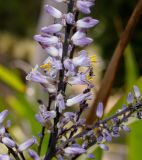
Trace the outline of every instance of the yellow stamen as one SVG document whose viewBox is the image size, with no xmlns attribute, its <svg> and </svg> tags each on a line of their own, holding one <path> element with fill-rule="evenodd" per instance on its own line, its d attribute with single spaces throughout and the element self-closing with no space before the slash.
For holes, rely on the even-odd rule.
<svg viewBox="0 0 142 160">
<path fill-rule="evenodd" d="M 52 66 L 51 62 L 48 62 L 48 63 L 41 65 L 40 68 L 47 70 L 49 73 L 51 70 Z"/>
<path fill-rule="evenodd" d="M 96 55 L 92 55 L 94 56 L 90 56 L 91 65 L 95 67 L 96 65 L 96 58 L 97 60 Z"/>
<path fill-rule="evenodd" d="M 93 76 L 92 76 L 88 73 L 86 76 L 86 80 L 90 82 L 94 81 L 93 80 Z"/>
</svg>

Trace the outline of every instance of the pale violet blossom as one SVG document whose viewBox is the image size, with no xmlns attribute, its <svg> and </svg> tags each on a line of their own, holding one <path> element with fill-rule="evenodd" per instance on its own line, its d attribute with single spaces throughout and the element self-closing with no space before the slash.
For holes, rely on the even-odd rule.
<svg viewBox="0 0 142 160">
<path fill-rule="evenodd" d="M 90 17 L 87 17 L 83 18 L 79 20 L 76 22 L 76 26 L 79 28 L 89 29 L 89 28 L 93 27 L 99 23 L 99 21 Z"/>
<path fill-rule="evenodd" d="M 82 94 L 80 94 L 72 98 L 68 99 L 67 100 L 66 105 L 70 107 L 71 106 L 79 103 L 86 100 L 90 100 L 92 97 L 92 95 L 89 91 L 88 93 Z"/>
<path fill-rule="evenodd" d="M 3 137 L 2 140 L 3 143 L 7 146 L 11 148 L 15 147 L 16 145 L 14 141 L 8 137 Z"/>
<path fill-rule="evenodd" d="M 29 156 L 34 160 L 40 160 L 40 157 L 38 155 L 34 150 L 30 149 L 28 151 Z"/>
<path fill-rule="evenodd" d="M 87 45 L 88 45 L 93 42 L 93 39 L 92 39 L 88 37 L 86 37 L 86 33 L 84 31 L 80 30 L 78 30 L 72 37 L 71 39 L 74 45 L 78 46 L 83 47 Z"/>
<path fill-rule="evenodd" d="M 47 13 L 55 18 L 62 18 L 62 12 L 55 8 L 51 6 L 47 5 L 45 5 L 45 10 Z"/>
<path fill-rule="evenodd" d="M 63 95 L 60 93 L 59 93 L 56 98 L 56 106 L 58 107 L 59 113 L 63 113 L 62 112 L 65 108 L 65 101 Z"/>
<path fill-rule="evenodd" d="M 8 110 L 3 110 L 5 111 L 0 112 L 0 124 L 3 123 L 3 122 L 7 116 L 8 114 Z"/>
<path fill-rule="evenodd" d="M 64 149 L 64 152 L 68 155 L 76 155 L 81 154 L 86 152 L 86 150 L 80 147 L 68 147 Z"/>
<path fill-rule="evenodd" d="M 35 40 L 41 44 L 45 46 L 48 46 L 53 45 L 58 43 L 59 41 L 58 37 L 49 35 L 44 36 L 42 35 L 35 35 L 34 37 L 34 41 Z"/>
<path fill-rule="evenodd" d="M 46 27 L 42 27 L 41 30 L 43 33 L 52 34 L 56 33 L 61 31 L 63 27 L 61 24 L 53 24 L 51 25 L 50 25 Z"/>
<path fill-rule="evenodd" d="M 97 107 L 96 114 L 96 116 L 99 118 L 101 118 L 103 114 L 103 103 L 101 102 L 100 101 Z"/>
<path fill-rule="evenodd" d="M 90 7 L 94 5 L 94 3 L 86 0 L 85 1 L 83 0 L 77 0 L 76 5 L 77 9 L 81 12 L 85 14 L 90 14 L 91 12 Z"/>
<path fill-rule="evenodd" d="M 32 138 L 26 141 L 20 145 L 18 147 L 18 151 L 22 152 L 23 151 L 27 149 L 33 145 L 33 144 L 37 144 L 37 141 L 35 137 L 33 136 Z"/>
</svg>

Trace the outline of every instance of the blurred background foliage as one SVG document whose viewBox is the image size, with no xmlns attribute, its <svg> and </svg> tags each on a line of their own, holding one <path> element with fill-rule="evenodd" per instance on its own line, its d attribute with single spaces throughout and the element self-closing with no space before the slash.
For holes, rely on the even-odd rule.
<svg viewBox="0 0 142 160">
<path fill-rule="evenodd" d="M 12 0 L 5 0 L 4 2 L 0 0 L 0 90 L 0 109 L 9 108 L 10 112 L 10 116 L 13 124 L 11 130 L 16 139 L 20 142 L 28 137 L 31 133 L 36 135 L 40 131 L 40 127 L 33 117 L 38 108 L 38 105 L 35 97 L 27 98 L 34 93 L 33 88 L 29 87 L 25 80 L 26 73 L 30 71 L 31 67 L 30 65 L 35 51 L 35 43 L 32 39 L 33 35 L 37 32 L 37 28 L 40 16 L 43 1 L 39 0 Z M 104 66 L 102 72 L 104 73 L 111 58 L 121 33 L 125 27 L 130 16 L 136 4 L 137 0 L 96 0 L 96 4 L 92 10 L 92 16 L 100 20 L 100 24 L 89 32 L 94 39 L 94 44 L 99 50 L 99 55 L 103 58 Z M 112 96 L 111 101 L 115 101 L 119 99 L 117 103 L 109 114 L 113 112 L 125 102 L 126 95 L 120 99 L 119 98 L 122 94 L 123 90 L 125 94 L 131 89 L 133 84 L 137 84 L 141 89 L 142 79 L 140 76 L 142 73 L 142 64 L 141 62 L 142 56 L 141 52 L 142 48 L 142 21 L 139 21 L 128 46 L 126 49 L 119 68 L 116 78 L 112 94 L 117 96 Z M 117 160 L 116 153 L 119 160 L 127 159 L 132 160 L 142 160 L 139 156 L 141 151 L 142 133 L 141 124 L 142 122 L 132 124 L 133 131 L 131 135 L 125 139 L 125 135 L 119 139 L 114 141 L 111 148 L 111 154 L 109 158 Z M 114 147 L 115 144 L 121 144 L 123 149 L 124 150 L 117 150 L 117 145 Z M 136 140 L 137 134 L 139 139 Z M 17 136 L 18 132 L 21 136 Z M 129 152 L 128 156 L 125 155 Z M 128 148 L 125 145 L 127 144 Z M 98 157 L 100 157 L 99 153 Z"/>
</svg>

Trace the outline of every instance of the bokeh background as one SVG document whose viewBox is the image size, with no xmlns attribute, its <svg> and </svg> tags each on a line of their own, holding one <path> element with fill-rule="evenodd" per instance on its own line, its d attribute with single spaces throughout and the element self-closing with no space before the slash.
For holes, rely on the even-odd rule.
<svg viewBox="0 0 142 160">
<path fill-rule="evenodd" d="M 39 28 L 52 22 L 52 20 L 43 10 L 43 4 L 48 1 L 34 0 L 6 0 L 4 1 L 0 1 L 0 111 L 5 108 L 8 108 L 10 112 L 9 117 L 12 121 L 12 126 L 10 130 L 19 143 L 32 135 L 32 134 L 37 135 L 40 130 L 40 126 L 35 120 L 34 116 L 38 108 L 37 99 L 43 98 L 46 99 L 46 95 L 41 92 L 41 89 L 34 85 L 26 82 L 25 77 L 27 74 L 36 63 L 40 63 L 44 58 L 43 52 L 33 39 L 33 35 L 39 33 Z M 91 54 L 97 53 L 98 61 L 96 69 L 96 81 L 95 79 L 96 90 L 99 88 L 101 80 L 109 63 L 122 31 L 123 31 L 132 12 L 138 0 L 96 0 L 96 4 L 92 9 L 92 16 L 95 18 L 100 20 L 100 24 L 89 32 L 94 39 L 94 44 L 87 48 Z M 108 113 L 111 109 L 115 110 L 124 103 L 127 92 L 132 88 L 133 84 L 138 84 L 141 90 L 142 80 L 141 76 L 142 72 L 142 17 L 135 30 L 122 58 L 109 101 L 108 101 L 106 113 Z M 142 148 L 141 150 L 142 136 L 142 121 L 131 123 L 132 131 L 129 136 L 122 133 L 122 137 L 114 140 L 110 145 L 110 152 L 102 154 L 103 160 L 110 160 L 115 158 L 115 160 L 141 160 L 141 156 Z M 53 4 L 63 11 L 65 7 L 56 4 L 49 0 L 49 3 Z M 3 151 L 0 147 L 0 153 Z M 74 92 L 78 92 L 75 89 Z M 98 153 L 102 153 L 99 150 Z"/>
</svg>

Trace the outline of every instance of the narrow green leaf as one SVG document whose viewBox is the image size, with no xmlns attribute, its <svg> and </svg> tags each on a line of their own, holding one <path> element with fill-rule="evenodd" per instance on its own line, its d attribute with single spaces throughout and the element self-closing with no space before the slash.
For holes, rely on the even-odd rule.
<svg viewBox="0 0 142 160">
<path fill-rule="evenodd" d="M 25 86 L 21 79 L 12 71 L 1 65 L 0 66 L 0 80 L 2 81 L 9 86 L 14 89 L 20 92 L 24 92 L 25 90 Z"/>
<path fill-rule="evenodd" d="M 142 151 L 142 128 L 141 130 L 142 126 L 142 121 L 136 121 L 136 122 L 131 124 L 130 126 L 131 130 L 132 130 L 127 139 L 128 145 L 128 160 L 141 160 L 142 158 L 141 159 L 142 155 L 141 157 Z"/>
<path fill-rule="evenodd" d="M 127 90 L 128 92 L 128 90 L 133 84 L 137 78 L 138 76 L 138 71 L 139 73 L 138 68 L 138 66 L 136 60 L 134 56 L 134 53 L 132 48 L 130 44 L 129 44 L 125 50 L 124 56 L 125 72 L 125 86 Z"/>
<path fill-rule="evenodd" d="M 41 128 L 38 122 L 36 121 L 35 116 L 35 110 L 34 112 L 35 107 L 28 102 L 25 95 L 23 94 L 19 94 L 15 96 L 10 96 L 7 98 L 7 102 L 11 108 L 17 112 L 17 115 L 23 119 L 25 119 L 29 120 L 30 124 L 32 127 L 33 134 L 37 134 L 41 129 L 39 128 Z"/>
</svg>

